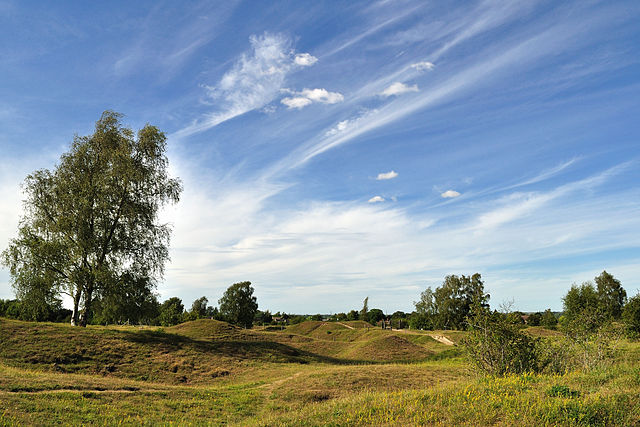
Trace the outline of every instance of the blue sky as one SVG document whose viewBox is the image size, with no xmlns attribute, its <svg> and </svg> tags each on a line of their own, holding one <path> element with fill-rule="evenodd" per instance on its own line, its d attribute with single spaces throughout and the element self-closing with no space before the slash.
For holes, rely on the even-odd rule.
<svg viewBox="0 0 640 427">
<path fill-rule="evenodd" d="M 108 108 L 125 114 L 124 122 L 136 129 L 151 122 L 167 133 L 172 173 L 182 179 L 185 187 L 181 203 L 164 211 L 162 219 L 173 223 L 172 259 L 158 288 L 161 298 L 180 296 L 187 304 L 205 294 L 214 303 L 230 283 L 252 280 L 261 309 L 292 312 L 338 312 L 360 307 L 366 295 L 372 308 L 410 311 L 423 288 L 439 286 L 446 274 L 482 274 L 493 305 L 513 299 L 515 308 L 523 310 L 561 309 L 561 299 L 571 284 L 590 280 L 604 269 L 618 277 L 631 295 L 640 290 L 640 26 L 640 3 L 633 1 L 540 1 L 218 2 L 37 2 L 0 0 L 0 197 L 0 243 L 14 235 L 20 214 L 20 183 L 33 169 L 53 167 L 75 134 L 89 134 L 102 111 Z M 7 270 L 0 270 L 0 298 L 12 297 Z"/>
</svg>

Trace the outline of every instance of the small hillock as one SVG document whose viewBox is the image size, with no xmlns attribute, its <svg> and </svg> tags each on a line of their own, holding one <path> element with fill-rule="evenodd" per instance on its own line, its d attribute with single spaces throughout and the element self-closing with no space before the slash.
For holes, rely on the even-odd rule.
<svg viewBox="0 0 640 427">
<path fill-rule="evenodd" d="M 411 342 L 404 338 L 393 334 L 384 335 L 358 342 L 340 355 L 346 358 L 367 361 L 412 361 L 425 359 L 434 354 L 434 352 Z"/>
</svg>

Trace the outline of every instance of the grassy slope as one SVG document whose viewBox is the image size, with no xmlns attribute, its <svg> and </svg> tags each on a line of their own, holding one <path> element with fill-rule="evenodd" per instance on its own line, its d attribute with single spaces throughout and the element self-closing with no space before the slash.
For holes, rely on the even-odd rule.
<svg viewBox="0 0 640 427">
<path fill-rule="evenodd" d="M 640 344 L 625 343 L 624 359 L 610 369 L 587 373 L 575 373 L 560 377 L 530 375 L 493 379 L 472 376 L 457 347 L 446 347 L 420 332 L 404 333 L 362 328 L 354 330 L 331 324 L 304 324 L 279 332 L 248 331 L 220 322 L 201 320 L 162 330 L 154 329 L 90 327 L 85 330 L 64 325 L 27 323 L 0 319 L 0 425 L 49 424 L 152 424 L 176 422 L 181 424 L 294 425 L 405 425 L 426 424 L 463 425 L 493 424 L 506 425 L 631 425 L 640 423 L 640 367 Z M 546 395 L 553 385 L 567 386 L 572 393 L 567 397 Z M 425 355 L 424 361 L 396 363 L 408 359 L 418 359 Z M 461 334 L 441 333 L 456 341 Z M 365 362 L 370 356 L 376 363 Z M 531 331 L 543 336 L 545 331 Z"/>
</svg>

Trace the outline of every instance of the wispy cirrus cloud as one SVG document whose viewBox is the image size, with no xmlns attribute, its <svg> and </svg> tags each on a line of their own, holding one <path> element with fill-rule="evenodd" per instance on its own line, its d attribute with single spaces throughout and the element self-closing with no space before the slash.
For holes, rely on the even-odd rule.
<svg viewBox="0 0 640 427">
<path fill-rule="evenodd" d="M 368 203 L 378 203 L 383 202 L 386 200 L 381 196 L 374 196 L 368 200 Z"/>
<path fill-rule="evenodd" d="M 251 51 L 242 54 L 231 69 L 225 73 L 216 85 L 206 87 L 208 96 L 219 106 L 218 110 L 209 114 L 178 131 L 173 136 L 182 137 L 207 130 L 221 123 L 251 111 L 262 108 L 278 97 L 288 75 L 297 68 L 310 66 L 315 63 L 311 54 L 298 54 L 297 56 L 293 53 L 290 39 L 280 34 L 265 33 L 262 36 L 250 36 Z M 298 100 L 291 103 L 297 108 L 301 108 L 306 101 Z"/>
<path fill-rule="evenodd" d="M 480 83 L 486 84 L 499 78 L 501 74 L 524 68 L 556 52 L 579 47 L 583 39 L 578 37 L 608 22 L 605 18 L 595 17 L 580 20 L 577 16 L 574 21 L 564 21 L 551 25 L 547 25 L 543 31 L 525 36 L 504 46 L 498 51 L 491 49 L 477 55 L 456 73 L 450 77 L 433 82 L 423 89 L 424 96 L 408 96 L 396 99 L 392 95 L 419 90 L 399 82 L 394 83 L 386 88 L 391 101 L 374 109 L 366 109 L 354 118 L 343 120 L 310 140 L 302 146 L 265 171 L 265 176 L 277 174 L 302 165 L 317 156 L 373 130 L 390 124 L 428 107 L 453 99 L 468 91 L 472 91 Z M 375 84 L 367 83 L 362 87 L 368 90 L 386 79 L 380 78 Z M 353 99 L 358 100 L 364 95 L 356 95 Z"/>
</svg>

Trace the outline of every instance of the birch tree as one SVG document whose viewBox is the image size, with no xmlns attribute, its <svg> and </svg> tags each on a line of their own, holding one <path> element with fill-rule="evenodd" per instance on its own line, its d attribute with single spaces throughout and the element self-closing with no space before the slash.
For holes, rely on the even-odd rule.
<svg viewBox="0 0 640 427">
<path fill-rule="evenodd" d="M 93 135 L 75 137 L 68 152 L 64 153 L 53 170 L 41 169 L 26 177 L 24 184 L 24 213 L 20 221 L 17 235 L 2 254 L 2 263 L 10 268 L 13 286 L 18 296 L 37 290 L 55 295 L 66 294 L 73 300 L 72 324 L 85 326 L 90 319 L 95 298 L 119 291 L 124 280 L 137 286 L 154 287 L 157 279 L 162 276 L 168 256 L 170 226 L 158 223 L 158 213 L 164 204 L 178 201 L 181 190 L 181 181 L 169 177 L 165 135 L 154 126 L 147 125 L 136 133 L 120 124 L 121 114 L 106 110 L 97 122 Z"/>
</svg>

